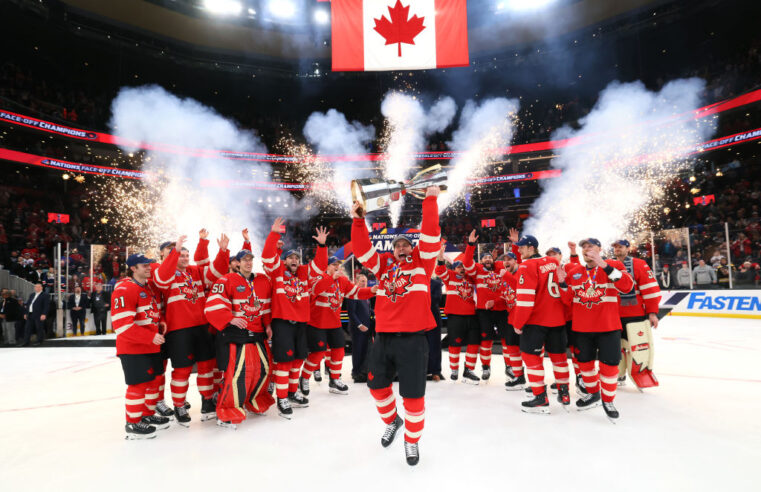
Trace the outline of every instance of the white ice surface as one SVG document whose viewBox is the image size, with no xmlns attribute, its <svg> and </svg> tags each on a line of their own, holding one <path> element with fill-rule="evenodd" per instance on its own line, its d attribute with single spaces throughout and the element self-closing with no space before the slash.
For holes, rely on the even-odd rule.
<svg viewBox="0 0 761 492">
<path fill-rule="evenodd" d="M 144 492 L 152 490 L 270 490 L 350 491 L 378 490 L 479 490 L 485 486 L 505 490 L 575 490 L 616 492 L 624 490 L 758 490 L 757 471 L 761 466 L 761 369 L 761 321 L 667 317 L 656 333 L 656 373 L 662 385 L 639 394 L 630 384 L 619 391 L 616 402 L 622 416 L 616 426 L 607 421 L 601 408 L 567 414 L 553 399 L 551 416 L 521 414 L 522 392 L 505 392 L 502 359 L 494 356 L 493 374 L 490 383 L 476 387 L 450 381 L 427 384 L 425 432 L 420 443 L 421 463 L 411 468 L 404 462 L 401 432 L 390 449 L 379 446 L 383 427 L 366 386 L 350 384 L 349 396 L 329 395 L 326 383 L 312 385 L 310 408 L 296 409 L 292 422 L 279 417 L 273 407 L 264 418 L 251 417 L 234 432 L 199 420 L 200 399 L 192 377 L 189 395 L 193 420 L 190 429 L 173 426 L 151 441 L 124 441 L 124 387 L 120 365 L 112 348 L 29 348 L 0 350 L 0 490 L 125 490 Z M 342 371 L 350 382 L 350 356 Z M 449 375 L 447 354 L 443 354 L 444 374 Z M 548 383 L 553 378 L 547 365 Z"/>
</svg>

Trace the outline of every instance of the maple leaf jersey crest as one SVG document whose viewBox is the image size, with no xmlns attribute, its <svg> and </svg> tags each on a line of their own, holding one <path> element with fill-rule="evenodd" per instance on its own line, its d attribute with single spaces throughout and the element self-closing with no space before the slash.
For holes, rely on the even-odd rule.
<svg viewBox="0 0 761 492">
<path fill-rule="evenodd" d="M 408 292 L 413 283 L 411 274 L 402 274 L 395 275 L 395 279 L 391 279 L 387 277 L 384 281 L 384 289 L 387 297 L 391 302 L 395 302 L 400 298 L 405 296 Z"/>
<path fill-rule="evenodd" d="M 460 298 L 464 300 L 473 300 L 473 288 L 472 284 L 464 280 L 455 287 Z M 458 275 L 458 279 L 460 278 Z"/>
<path fill-rule="evenodd" d="M 605 294 L 605 287 L 600 287 L 591 279 L 587 278 L 576 291 L 575 294 L 581 304 L 585 305 L 588 309 L 592 309 L 596 305 L 602 302 L 602 298 Z"/>
<path fill-rule="evenodd" d="M 261 308 L 262 304 L 258 297 L 253 290 L 252 290 L 247 299 L 246 303 L 240 304 L 245 317 L 252 321 L 257 317 L 261 315 Z"/>
<path fill-rule="evenodd" d="M 424 17 L 419 17 L 415 15 L 410 18 L 409 13 L 410 6 L 403 6 L 401 0 L 397 0 L 396 4 L 392 7 L 388 7 L 390 20 L 384 15 L 379 19 L 374 19 L 375 25 L 374 30 L 385 39 L 385 45 L 398 44 L 398 56 L 402 57 L 401 43 L 415 45 L 414 38 L 424 30 L 425 26 L 423 25 Z"/>
<path fill-rule="evenodd" d="M 298 302 L 303 298 L 305 294 L 302 288 L 302 283 L 298 277 L 293 275 L 289 272 L 285 272 L 283 280 L 283 286 L 286 296 L 290 302 Z"/>
<path fill-rule="evenodd" d="M 497 292 L 502 286 L 502 282 L 500 276 L 496 273 L 494 271 L 490 271 L 485 281 L 487 288 L 493 292 Z"/>
</svg>

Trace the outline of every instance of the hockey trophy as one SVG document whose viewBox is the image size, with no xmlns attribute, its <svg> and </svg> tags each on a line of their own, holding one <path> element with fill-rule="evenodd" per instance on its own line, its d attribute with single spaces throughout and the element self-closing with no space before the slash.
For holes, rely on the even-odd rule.
<svg viewBox="0 0 761 492">
<path fill-rule="evenodd" d="M 401 182 L 379 178 L 369 178 L 352 180 L 351 185 L 352 199 L 360 204 L 359 214 L 363 217 L 366 213 L 389 207 L 393 201 L 397 201 L 404 195 L 409 194 L 421 199 L 425 198 L 425 189 L 431 186 L 439 186 L 442 190 L 446 190 L 447 175 L 440 165 L 438 164 L 421 171 L 409 180 Z"/>
</svg>

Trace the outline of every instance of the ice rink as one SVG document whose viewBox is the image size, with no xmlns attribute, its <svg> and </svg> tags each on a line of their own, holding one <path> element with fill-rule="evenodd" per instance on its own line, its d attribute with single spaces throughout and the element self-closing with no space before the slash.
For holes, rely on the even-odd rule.
<svg viewBox="0 0 761 492">
<path fill-rule="evenodd" d="M 630 384 L 619 390 L 616 404 L 622 415 L 616 426 L 605 418 L 602 408 L 565 412 L 553 399 L 551 416 L 523 414 L 519 407 L 525 393 L 504 391 L 503 360 L 496 356 L 490 383 L 476 387 L 450 381 L 428 384 L 425 429 L 420 445 L 421 461 L 416 468 L 405 464 L 401 432 L 390 448 L 382 448 L 379 441 L 384 428 L 366 386 L 350 384 L 350 356 L 342 372 L 351 389 L 348 396 L 328 394 L 327 383 L 312 383 L 309 409 L 295 409 L 292 421 L 281 418 L 273 407 L 266 417 L 251 417 L 234 432 L 199 420 L 200 399 L 192 376 L 189 396 L 193 421 L 189 429 L 174 425 L 149 441 L 124 441 L 124 387 L 121 369 L 113 348 L 17 348 L 0 350 L 0 414 L 4 423 L 0 438 L 0 488 L 4 491 L 37 490 L 233 490 L 376 490 L 480 490 L 485 487 L 507 490 L 758 490 L 757 471 L 761 461 L 761 321 L 667 316 L 656 333 L 656 370 L 661 386 L 641 394 Z"/>
</svg>

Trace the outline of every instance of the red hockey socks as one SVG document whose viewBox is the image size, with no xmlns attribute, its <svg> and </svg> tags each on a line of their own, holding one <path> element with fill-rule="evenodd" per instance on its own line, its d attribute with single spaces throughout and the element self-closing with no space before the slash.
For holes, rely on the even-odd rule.
<svg viewBox="0 0 761 492">
<path fill-rule="evenodd" d="M 550 353 L 549 357 L 552 363 L 555 380 L 556 384 L 569 384 L 569 370 L 567 356 L 565 353 L 560 354 L 556 354 Z"/>
<path fill-rule="evenodd" d="M 598 373 L 595 366 L 595 360 L 587 362 L 579 362 L 579 364 L 585 389 L 589 393 L 597 393 L 599 390 L 598 381 L 599 383 Z M 616 378 L 617 376 L 617 367 L 616 369 Z"/>
<path fill-rule="evenodd" d="M 293 361 L 289 371 L 288 389 L 288 393 L 295 393 L 298 389 L 298 382 L 303 362 L 303 359 L 299 359 Z"/>
<path fill-rule="evenodd" d="M 405 409 L 405 442 L 417 443 L 421 437 L 424 426 L 424 416 L 425 412 L 424 407 L 424 398 L 403 398 L 403 405 Z"/>
<path fill-rule="evenodd" d="M 577 359 L 578 350 L 577 348 L 573 346 L 569 346 L 569 349 L 571 353 L 572 362 L 574 370 L 574 374 L 575 376 L 581 373 L 579 363 Z"/>
<path fill-rule="evenodd" d="M 322 361 L 325 355 L 325 351 L 318 352 L 314 352 L 309 354 L 304 364 L 303 369 L 300 376 L 306 379 L 310 379 L 314 371 L 319 371 L 321 361 Z"/>
<path fill-rule="evenodd" d="M 467 345 L 466 349 L 465 360 L 465 367 L 470 370 L 474 370 L 477 362 L 479 346 L 477 345 Z"/>
<path fill-rule="evenodd" d="M 448 349 L 450 366 L 451 371 L 455 374 L 459 372 L 459 361 L 460 359 L 461 347 L 457 346 L 452 346 L 450 345 Z"/>
<path fill-rule="evenodd" d="M 274 365 L 274 380 L 277 399 L 284 399 L 288 397 L 288 393 L 289 373 L 292 362 L 276 362 Z"/>
<path fill-rule="evenodd" d="M 330 379 L 340 379 L 342 371 L 342 366 L 344 358 L 345 353 L 345 349 L 343 347 L 331 349 L 330 358 L 331 363 L 330 368 Z"/>
<path fill-rule="evenodd" d="M 199 392 L 204 399 L 209 399 L 213 397 L 215 388 L 214 385 L 214 369 L 216 366 L 216 359 L 213 359 L 205 361 L 201 361 L 197 363 L 197 379 L 196 381 Z"/>
<path fill-rule="evenodd" d="M 526 367 L 528 383 L 531 388 L 534 395 L 537 396 L 546 391 L 544 383 L 544 371 L 542 358 L 538 355 L 527 353 L 522 353 L 522 357 Z"/>
<path fill-rule="evenodd" d="M 507 351 L 509 361 L 509 365 L 512 369 L 513 373 L 516 378 L 522 376 L 524 373 L 523 368 L 523 364 L 522 360 L 519 346 L 515 345 L 509 345 L 502 349 Z"/>
<path fill-rule="evenodd" d="M 189 378 L 192 370 L 192 366 L 188 367 L 173 369 L 172 373 L 170 386 L 172 399 L 174 407 L 178 408 L 183 406 L 186 400 L 186 396 L 189 384 Z"/>
<path fill-rule="evenodd" d="M 155 408 L 158 400 L 159 394 L 158 388 L 159 386 L 159 380 L 160 376 L 156 376 L 151 382 L 147 383 L 146 391 L 145 396 L 145 405 L 144 416 L 150 416 L 155 414 Z"/>
<path fill-rule="evenodd" d="M 600 362 L 599 366 L 601 389 L 601 397 L 603 402 L 612 402 L 616 396 L 618 373 L 618 366 L 612 366 Z"/>
<path fill-rule="evenodd" d="M 216 393 L 220 392 L 222 387 L 223 381 L 224 372 L 215 367 L 213 372 L 214 374 L 214 392 Z"/>
<path fill-rule="evenodd" d="M 375 400 L 376 406 L 381 418 L 386 425 L 391 424 L 395 419 L 397 415 L 396 402 L 391 386 L 380 389 L 370 389 L 371 394 Z"/>
<path fill-rule="evenodd" d="M 491 361 L 492 350 L 493 342 L 492 340 L 482 340 L 480 346 L 480 352 L 481 364 L 486 367 L 490 367 Z"/>
<path fill-rule="evenodd" d="M 126 419 L 127 423 L 139 423 L 146 410 L 145 403 L 145 398 L 149 383 L 143 383 L 136 385 L 128 385 L 125 397 Z"/>
</svg>

